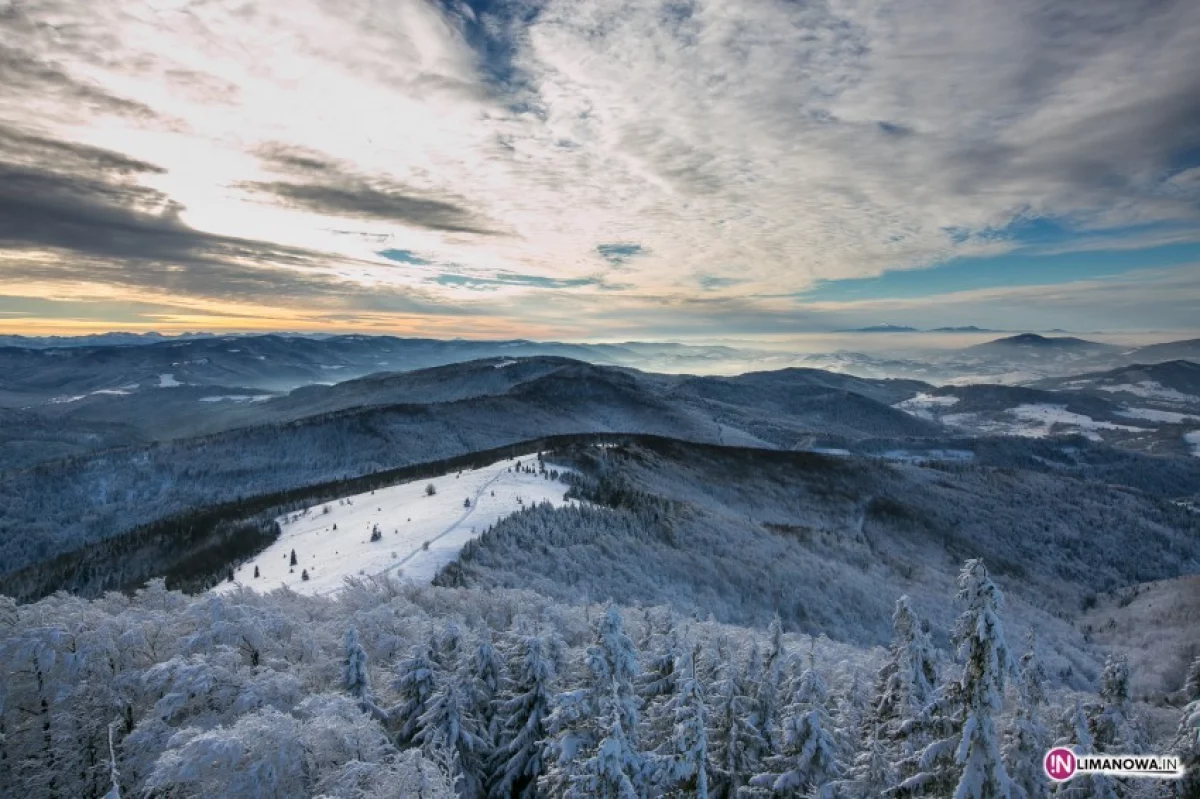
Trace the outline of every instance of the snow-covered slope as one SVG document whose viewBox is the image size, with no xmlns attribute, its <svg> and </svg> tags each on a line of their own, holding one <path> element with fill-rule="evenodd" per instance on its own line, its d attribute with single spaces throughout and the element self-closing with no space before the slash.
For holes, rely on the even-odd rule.
<svg viewBox="0 0 1200 799">
<path fill-rule="evenodd" d="M 341 588 L 345 577 L 389 574 L 428 583 L 442 566 L 454 560 L 464 545 L 501 518 L 528 505 L 542 503 L 563 504 L 567 485 L 539 471 L 539 462 L 532 458 L 504 460 L 491 465 L 430 480 L 418 480 L 304 509 L 278 518 L 283 533 L 275 543 L 238 569 L 234 582 L 225 582 L 212 590 L 226 592 L 241 584 L 267 591 L 283 585 L 303 594 L 327 594 Z M 371 542 L 372 531 L 378 527 L 382 538 Z M 291 566 L 291 552 L 296 551 L 297 566 Z M 434 485 L 436 494 L 426 494 L 428 485 Z M 259 578 L 253 576 L 257 566 Z"/>
</svg>

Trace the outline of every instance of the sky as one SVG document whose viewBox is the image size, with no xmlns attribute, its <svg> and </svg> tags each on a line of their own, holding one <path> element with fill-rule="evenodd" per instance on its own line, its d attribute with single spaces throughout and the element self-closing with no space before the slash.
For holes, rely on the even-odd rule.
<svg viewBox="0 0 1200 799">
<path fill-rule="evenodd" d="M 0 332 L 37 334 L 131 330 L 332 331 L 475 338 L 741 340 L 883 325 L 1175 332 L 1200 326 L 1200 3 L 1189 0 L 513 0 L 450 2 L 419 0 L 0 0 Z"/>
</svg>

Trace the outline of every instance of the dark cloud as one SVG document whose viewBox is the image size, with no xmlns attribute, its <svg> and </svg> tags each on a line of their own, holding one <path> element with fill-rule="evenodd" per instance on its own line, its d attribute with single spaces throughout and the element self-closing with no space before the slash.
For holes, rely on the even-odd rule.
<svg viewBox="0 0 1200 799">
<path fill-rule="evenodd" d="M 274 145 L 261 149 L 260 157 L 273 170 L 292 176 L 291 180 L 243 182 L 240 187 L 254 192 L 269 194 L 288 204 L 323 215 L 384 220 L 444 232 L 496 235 L 481 218 L 456 202 L 425 196 L 415 189 L 390 179 L 359 174 L 347 165 L 310 151 Z"/>
<path fill-rule="evenodd" d="M 0 85 L 9 96 L 27 95 L 41 98 L 55 96 L 75 106 L 81 105 L 94 112 L 106 113 L 140 119 L 151 119 L 159 116 L 154 110 L 142 103 L 114 95 L 90 83 L 75 78 L 58 65 L 19 50 L 6 48 L 0 49 Z"/>
<path fill-rule="evenodd" d="M 161 172 L 161 168 L 117 152 L 48 138 L 0 126 L 0 250 L 50 250 L 71 255 L 48 263 L 39 259 L 7 262 L 2 274 L 9 279 L 98 282 L 120 286 L 166 290 L 184 296 L 252 300 L 362 294 L 361 287 L 305 270 L 323 266 L 331 260 L 325 254 L 258 241 L 215 235 L 193 229 L 180 221 L 182 206 L 162 193 L 134 182 L 136 175 Z M 429 305 L 413 302 L 412 307 L 428 311 Z"/>
</svg>

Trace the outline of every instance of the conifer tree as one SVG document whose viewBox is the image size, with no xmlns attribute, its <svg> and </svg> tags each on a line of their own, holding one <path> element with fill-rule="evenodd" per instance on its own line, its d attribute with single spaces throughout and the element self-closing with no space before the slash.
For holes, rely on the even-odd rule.
<svg viewBox="0 0 1200 799">
<path fill-rule="evenodd" d="M 394 683 L 394 688 L 400 696 L 400 703 L 387 713 L 398 729 L 398 742 L 402 745 L 408 744 L 413 738 L 418 728 L 419 719 L 427 709 L 428 703 L 433 696 L 437 687 L 437 675 L 431 652 L 431 647 L 427 644 L 415 646 L 410 657 L 399 664 L 398 675 Z"/>
<path fill-rule="evenodd" d="M 798 678 L 792 703 L 788 706 L 783 727 L 783 753 L 769 760 L 773 770 L 756 776 L 750 783 L 759 788 L 768 788 L 777 794 L 796 795 L 802 792 L 814 791 L 821 796 L 832 795 L 832 782 L 840 773 L 837 742 L 832 733 L 833 726 L 827 707 L 828 693 L 825 683 L 810 658 L 810 666 Z"/>
<path fill-rule="evenodd" d="M 901 756 L 911 756 L 920 742 L 899 734 L 905 723 L 917 717 L 932 700 L 937 680 L 934 652 L 928 635 L 906 595 L 897 600 L 893 614 L 893 637 L 887 660 L 878 673 L 876 697 L 865 722 L 867 737 L 875 737 L 874 727 L 878 725 L 884 728 L 880 733 L 882 737 L 899 737 L 902 744 Z"/>
<path fill-rule="evenodd" d="M 474 797 L 481 795 L 484 781 L 484 764 L 490 755 L 488 742 L 481 736 L 478 724 L 471 712 L 473 701 L 473 688 L 470 677 L 461 670 L 446 676 L 430 697 L 422 714 L 417 718 L 412 739 L 428 756 L 435 757 L 448 755 L 452 782 L 460 796 Z"/>
<path fill-rule="evenodd" d="M 346 633 L 344 646 L 345 654 L 343 665 L 343 686 L 350 695 L 359 700 L 370 699 L 372 694 L 371 681 L 368 669 L 368 661 L 367 654 L 359 642 L 357 632 L 354 628 L 350 628 Z"/>
<path fill-rule="evenodd" d="M 600 703 L 601 714 L 598 720 L 597 730 L 599 737 L 598 743 L 592 754 L 581 761 L 569 780 L 569 795 L 573 797 L 604 799 L 639 799 L 646 794 L 640 787 L 643 782 L 643 759 L 625 731 L 623 720 L 628 715 L 623 708 L 622 690 L 615 678 L 611 682 L 609 690 Z"/>
<path fill-rule="evenodd" d="M 1018 703 L 1011 728 L 1007 734 L 1003 752 L 1013 782 L 1014 794 L 1020 799 L 1044 799 L 1048 796 L 1049 784 L 1041 762 L 1051 743 L 1050 732 L 1042 721 L 1043 711 L 1047 701 L 1045 669 L 1037 655 L 1034 635 L 1031 630 L 1028 636 L 1028 650 L 1019 660 Z"/>
<path fill-rule="evenodd" d="M 1116 799 L 1117 796 L 1111 778 L 1105 775 L 1093 774 L 1077 774 L 1069 781 L 1057 784 L 1054 789 L 1053 796 L 1065 799 Z M 1055 741 L 1055 746 L 1068 746 L 1078 755 L 1091 754 L 1095 751 L 1089 727 L 1088 715 L 1082 703 L 1077 700 L 1063 718 L 1061 725 L 1065 734 Z"/>
<path fill-rule="evenodd" d="M 547 723 L 550 740 L 548 747 L 549 767 L 538 785 L 544 790 L 559 794 L 573 785 L 587 756 L 595 757 L 602 738 L 618 729 L 623 753 L 638 759 L 637 731 L 639 715 L 635 684 L 639 674 L 637 655 L 632 642 L 626 634 L 620 612 L 611 604 L 597 621 L 594 642 L 586 654 L 585 680 L 582 687 L 559 695 Z M 629 770 L 629 777 L 636 789 L 641 790 L 643 783 L 643 767 L 639 760 L 638 768 Z M 620 716 L 615 729 L 607 716 L 614 712 Z"/>
<path fill-rule="evenodd" d="M 499 799 L 534 797 L 537 792 L 537 781 L 544 771 L 543 740 L 547 735 L 546 719 L 551 710 L 554 667 L 539 636 L 527 636 L 517 647 L 510 665 L 510 697 L 499 704 L 497 715 L 499 744 L 492 757 L 491 771 L 494 776 L 489 789 L 489 796 Z"/>
<path fill-rule="evenodd" d="M 686 650 L 680 654 L 674 673 L 678 675 L 676 692 L 669 702 L 667 708 L 673 720 L 673 728 L 669 741 L 659 751 L 655 784 L 656 789 L 707 799 L 709 795 L 708 764 L 708 726 L 709 716 L 704 687 L 697 676 L 694 652 Z"/>
<path fill-rule="evenodd" d="M 1196 656 L 1188 671 L 1183 690 L 1183 698 L 1187 703 L 1183 709 L 1175 737 L 1170 750 L 1179 754 L 1186 772 L 1183 778 L 1172 782 L 1172 796 L 1181 798 L 1200 796 L 1200 656 Z"/>
<path fill-rule="evenodd" d="M 732 799 L 751 777 L 759 772 L 761 764 L 759 757 L 766 746 L 753 722 L 754 704 L 753 688 L 747 684 L 743 670 L 735 663 L 728 663 L 724 670 L 724 676 L 717 684 L 715 692 L 717 699 L 711 715 L 712 727 L 709 746 L 712 771 L 710 783 L 712 795 L 721 799 Z"/>
<path fill-rule="evenodd" d="M 963 665 L 961 685 L 964 714 L 961 742 L 956 753 L 956 762 L 964 769 L 954 793 L 954 799 L 998 799 L 1011 796 L 1011 782 L 1001 756 L 994 718 L 1002 710 L 1006 675 L 1014 669 L 999 613 L 1003 606 L 1003 595 L 990 579 L 981 559 L 968 560 L 958 578 L 958 598 L 966 604 L 966 609 L 956 624 L 954 635 L 958 656 Z"/>
</svg>

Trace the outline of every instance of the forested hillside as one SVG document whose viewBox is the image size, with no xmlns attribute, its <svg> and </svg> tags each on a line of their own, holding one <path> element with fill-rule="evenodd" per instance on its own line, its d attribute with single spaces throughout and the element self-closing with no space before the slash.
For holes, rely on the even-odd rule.
<svg viewBox="0 0 1200 799">
<path fill-rule="evenodd" d="M 864 798 L 892 789 L 898 795 L 947 796 L 972 783 L 995 795 L 1047 796 L 1040 757 L 1055 740 L 1101 751 L 1123 746 L 1180 752 L 1194 768 L 1200 755 L 1187 720 L 1200 712 L 1200 661 L 1181 695 L 1185 712 L 1155 710 L 1131 700 L 1125 661 L 1111 657 L 1097 678 L 1097 695 L 1065 692 L 1041 664 L 1041 647 L 1009 624 L 1003 598 L 981 561 L 969 561 L 956 578 L 951 649 L 936 647 L 908 600 L 895 601 L 888 649 L 865 650 L 793 633 L 777 619 L 764 631 L 697 620 L 668 610 L 558 603 L 534 592 L 352 584 L 335 599 L 249 591 L 189 598 L 153 584 L 131 597 L 114 594 L 92 601 L 61 595 L 23 606 L 0 600 L 0 667 L 6 676 L 0 703 L 0 783 L 5 796 L 71 797 L 132 796 L 388 797 L 577 796 L 832 796 Z M 1080 777 L 1070 785 L 1088 796 L 1133 795 L 1134 786 L 1101 777 Z M 1193 779 L 1176 786 L 1184 797 L 1196 787 Z"/>
</svg>

